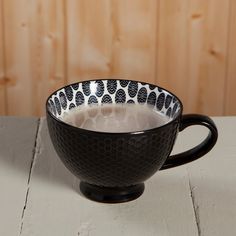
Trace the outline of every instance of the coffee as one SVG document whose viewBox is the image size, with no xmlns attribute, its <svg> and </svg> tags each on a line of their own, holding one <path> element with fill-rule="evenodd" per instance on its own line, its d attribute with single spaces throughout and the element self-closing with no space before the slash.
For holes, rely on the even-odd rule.
<svg viewBox="0 0 236 236">
<path fill-rule="evenodd" d="M 84 106 L 76 107 L 70 110 L 70 112 L 64 114 L 62 118 L 63 121 L 73 126 L 89 130 L 104 132 L 110 132 L 114 133 L 125 132 L 132 132 L 145 130 L 154 128 L 159 127 L 165 124 L 169 121 L 168 117 L 157 111 L 148 105 L 132 104 L 105 104 L 103 105 L 96 105 Z"/>
</svg>

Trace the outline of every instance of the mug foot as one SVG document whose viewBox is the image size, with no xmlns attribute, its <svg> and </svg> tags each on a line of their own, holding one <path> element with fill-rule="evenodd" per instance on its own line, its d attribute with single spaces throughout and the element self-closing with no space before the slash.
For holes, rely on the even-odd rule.
<svg viewBox="0 0 236 236">
<path fill-rule="evenodd" d="M 80 189 L 84 196 L 91 200 L 99 202 L 108 203 L 119 203 L 131 201 L 136 199 L 140 196 L 141 196 L 144 191 L 144 185 L 143 183 L 131 186 L 125 187 L 116 187 L 112 188 L 108 187 L 102 187 L 94 185 L 89 184 L 81 181 L 80 185 Z"/>
</svg>

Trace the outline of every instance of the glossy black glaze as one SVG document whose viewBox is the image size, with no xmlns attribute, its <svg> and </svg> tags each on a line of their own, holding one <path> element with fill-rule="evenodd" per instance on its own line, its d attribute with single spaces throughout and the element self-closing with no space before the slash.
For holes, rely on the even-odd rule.
<svg viewBox="0 0 236 236">
<path fill-rule="evenodd" d="M 126 133 L 112 133 L 96 132 L 74 127 L 59 120 L 55 115 L 54 109 L 49 110 L 49 105 L 52 104 L 50 95 L 46 105 L 46 112 L 49 131 L 52 142 L 59 157 L 68 169 L 81 180 L 81 191 L 86 197 L 96 201 L 111 203 L 129 201 L 134 199 L 141 195 L 144 189 L 143 183 L 157 171 L 160 169 L 166 169 L 187 163 L 201 157 L 211 150 L 216 143 L 218 134 L 214 122 L 208 117 L 201 115 L 182 115 L 182 105 L 179 99 L 170 93 L 173 99 L 166 101 L 160 99 L 155 102 L 158 109 L 167 108 L 172 100 L 174 103 L 178 101 L 180 105 L 180 109 L 175 115 L 173 111 L 176 107 L 171 111 L 172 120 L 168 123 L 161 127 L 138 132 Z M 176 139 L 178 132 L 192 125 L 201 125 L 206 126 L 209 130 L 209 135 L 203 142 L 194 148 L 186 152 L 169 157 Z M 114 94 L 115 98 L 121 102 L 129 101 L 118 94 L 114 92 L 117 88 L 118 81 L 112 80 L 108 84 L 111 91 L 110 95 Z M 89 86 L 90 82 L 85 82 L 79 91 L 86 93 L 90 96 L 91 91 Z M 136 90 L 138 82 L 133 80 L 131 84 L 134 85 Z M 163 94 L 165 90 L 156 86 L 159 92 Z M 145 101 L 148 95 L 145 92 Z M 133 89 L 130 94 L 134 96 Z M 60 108 L 56 107 L 59 112 L 61 112 Z M 156 85 L 151 85 L 152 89 Z M 142 103 L 144 100 L 140 99 Z"/>
<path fill-rule="evenodd" d="M 100 187 L 95 185 L 91 185 L 87 183 L 81 181 L 80 185 L 80 189 L 83 194 L 88 198 L 94 201 L 106 203 L 119 203 L 134 200 L 140 196 L 141 196 L 144 191 L 144 187 L 145 188 L 143 183 L 126 187 L 118 187 L 120 188 L 114 187 L 107 188 L 105 187 Z"/>
<path fill-rule="evenodd" d="M 160 128 L 156 131 L 143 132 L 130 134 L 112 134 L 95 132 L 79 129 L 58 121 L 47 113 L 47 118 L 49 130 L 53 145 L 59 156 L 68 169 L 78 177 L 82 181 L 95 185 L 107 187 L 121 187 L 139 184 L 145 181 L 157 171 L 162 166 L 172 149 L 178 130 L 178 120 Z"/>
<path fill-rule="evenodd" d="M 206 116 L 197 114 L 186 114 L 188 115 L 183 115 L 181 121 L 179 130 L 182 131 L 186 128 L 193 125 L 199 125 L 207 127 L 209 129 L 209 133 L 207 137 L 206 137 L 204 141 L 195 147 L 189 150 L 179 154 L 170 156 L 162 167 L 161 169 L 166 169 L 174 167 L 188 163 L 197 159 L 203 156 L 211 150 L 214 146 L 217 140 L 218 136 L 218 132 L 216 126 L 213 121 L 213 120 Z"/>
</svg>

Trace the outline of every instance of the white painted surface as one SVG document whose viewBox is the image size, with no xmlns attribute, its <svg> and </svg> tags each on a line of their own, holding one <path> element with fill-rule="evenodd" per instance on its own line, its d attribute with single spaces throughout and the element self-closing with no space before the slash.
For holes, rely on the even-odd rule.
<svg viewBox="0 0 236 236">
<path fill-rule="evenodd" d="M 215 118 L 216 123 L 219 131 L 219 139 L 216 146 L 208 155 L 197 162 L 193 162 L 187 166 L 193 191 L 195 205 L 199 219 L 199 224 L 201 231 L 201 235 L 228 236 L 236 235 L 236 118 L 230 117 L 225 118 Z M 182 140 L 186 147 L 186 143 L 193 143 L 193 141 L 188 139 L 191 131 L 189 129 L 188 131 Z M 197 137 L 201 135 L 200 129 L 195 128 L 195 136 Z"/>
<path fill-rule="evenodd" d="M 21 194 L 14 196 L 12 187 L 18 184 L 19 179 L 22 179 L 22 172 L 15 167 L 22 163 L 11 161 L 8 165 L 0 166 L 5 172 L 0 172 L 0 187 L 5 190 L 5 195 L 0 195 L 1 210 L 0 215 L 0 220 L 4 220 L 5 224 L 0 223 L 0 235 L 19 235 L 19 228 L 23 220 L 21 235 L 27 236 L 50 235 L 96 236 L 115 235 L 192 235 L 202 235 L 206 236 L 217 235 L 236 235 L 236 154 L 236 143 L 235 139 L 236 129 L 236 117 L 226 117 L 224 118 L 215 118 L 219 131 L 219 140 L 215 148 L 203 158 L 184 166 L 159 172 L 146 182 L 146 188 L 144 194 L 138 199 L 130 203 L 112 205 L 93 202 L 82 197 L 78 192 L 79 181 L 63 166 L 52 147 L 47 130 L 45 119 L 41 122 L 38 134 L 36 151 L 29 184 L 29 191 L 23 219 L 19 215 L 22 211 L 26 199 L 27 177 Z M 179 135 L 174 152 L 178 152 L 196 144 L 205 136 L 207 130 L 197 127 L 191 127 Z M 14 231 L 10 229 L 12 224 L 2 218 L 6 215 L 14 216 L 14 223 L 18 228 Z M 1 145 L 0 153 L 1 159 L 9 152 Z M 7 132 L 12 142 L 18 142 L 11 133 Z M 29 140 L 28 147 L 35 140 Z M 27 119 L 25 122 L 35 122 Z M 26 137 L 23 130 L 21 135 Z M 8 196 L 7 202 L 4 196 Z M 24 152 L 19 150 L 18 154 Z M 31 167 L 25 169 L 29 171 Z M 1 182 L 5 178 L 5 182 Z M 2 140 L 2 133 L 0 139 Z"/>
<path fill-rule="evenodd" d="M 20 234 L 23 210 L 25 204 L 25 200 L 28 187 L 28 178 L 33 157 L 35 140 L 37 128 L 38 119 L 28 119 L 9 117 L 0 117 L 0 236 L 11 236 Z"/>
</svg>

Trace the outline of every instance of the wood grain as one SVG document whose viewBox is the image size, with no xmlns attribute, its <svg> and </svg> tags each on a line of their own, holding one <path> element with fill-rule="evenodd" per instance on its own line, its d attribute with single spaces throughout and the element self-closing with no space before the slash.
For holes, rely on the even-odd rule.
<svg viewBox="0 0 236 236">
<path fill-rule="evenodd" d="M 187 171 L 184 167 L 174 169 L 160 172 L 147 181 L 146 187 L 144 195 L 135 201 L 123 204 L 104 204 L 93 202 L 84 198 L 79 194 L 78 187 L 79 182 L 63 165 L 56 154 L 52 146 L 49 136 L 45 120 L 44 119 L 37 140 L 37 151 L 32 171 L 27 206 L 25 211 L 24 220 L 22 231 L 22 236 L 29 236 L 50 235 L 54 234 L 58 236 L 63 235 L 84 235 L 105 236 L 111 235 L 118 236 L 122 235 L 126 236 L 135 235 L 139 236 L 144 235 L 174 235 L 179 236 L 198 235 L 189 187 Z"/>
<path fill-rule="evenodd" d="M 29 175 L 34 154 L 36 133 L 38 123 L 38 119 L 22 119 L 10 117 L 0 117 L 0 186 L 1 190 L 0 199 L 0 235 L 9 236 L 20 235 L 20 233 L 24 208 L 27 202 L 27 195 Z"/>
<path fill-rule="evenodd" d="M 67 1 L 67 14 L 68 18 L 67 20 L 68 58 L 68 80 L 71 82 L 87 79 L 91 77 L 107 77 L 109 70 L 107 66 L 107 59 L 109 52 L 107 47 L 109 44 L 109 35 L 111 34 L 109 26 L 110 20 L 110 16 L 109 7 L 110 1 L 104 0 L 99 1 L 85 0 L 78 1 L 76 0 Z"/>
<path fill-rule="evenodd" d="M 158 43 L 158 83 L 168 88 L 176 93 L 184 101 L 185 112 L 200 112 L 212 115 L 219 115 L 223 114 L 224 106 L 224 96 L 226 68 L 226 61 L 228 32 L 227 28 L 229 16 L 229 0 L 224 1 L 218 0 L 183 0 L 162 0 L 160 3 L 160 9 Z"/>
<path fill-rule="evenodd" d="M 141 0 L 133 0 L 129 1 L 121 0 L 102 0 L 98 2 L 91 0 L 82 0 L 80 1 L 72 0 L 68 2 L 67 12 L 68 18 L 67 24 L 68 26 L 68 77 L 70 82 L 92 78 L 109 77 L 119 77 L 140 80 L 145 80 L 151 82 L 155 82 L 156 38 L 156 31 L 157 23 L 156 19 L 158 6 L 158 1 L 152 0 L 145 1 Z"/>
<path fill-rule="evenodd" d="M 5 69 L 5 52 L 4 54 L 5 46 L 4 30 L 4 26 L 3 13 L 4 15 L 3 8 L 3 0 L 0 0 L 0 115 L 6 115 L 6 88 Z"/>
<path fill-rule="evenodd" d="M 4 16 L 6 41 L 5 45 L 6 55 L 6 75 L 8 82 L 7 96 L 8 106 L 8 111 L 10 115 L 22 114 L 27 115 L 36 115 L 43 114 L 45 100 L 51 91 L 65 83 L 64 30 L 64 4 L 63 0 L 39 1 L 26 1 L 4 0 Z"/>
<path fill-rule="evenodd" d="M 19 115 L 43 115 L 45 100 L 51 92 L 68 83 L 95 78 L 124 78 L 140 80 L 161 85 L 177 94 L 184 103 L 184 112 L 204 113 L 209 115 L 236 114 L 236 109 L 234 105 L 236 84 L 235 75 L 236 54 L 235 43 L 235 0 L 229 0 L 101 0 L 97 1 L 91 0 L 38 0 L 32 1 L 0 0 L 0 114 Z"/>
<path fill-rule="evenodd" d="M 236 115 L 236 108 L 235 104 L 236 100 L 236 92 L 235 94 L 236 88 L 236 28 L 235 24 L 236 20 L 236 2 L 235 0 L 231 0 L 230 14 L 229 31 L 228 53 L 228 67 L 227 80 L 227 85 L 225 93 L 226 97 L 225 98 L 225 115 Z"/>
<path fill-rule="evenodd" d="M 7 0 L 3 0 L 4 4 L 5 39 L 6 65 L 7 90 L 8 114 L 13 115 L 21 114 L 28 115 L 32 114 L 32 110 L 33 104 L 31 93 L 32 83 L 32 75 L 30 65 L 31 64 L 30 51 L 29 29 L 28 14 L 30 6 L 26 0 L 21 1 Z"/>
<path fill-rule="evenodd" d="M 33 115 L 40 115 L 45 114 L 45 102 L 50 93 L 66 84 L 66 40 L 65 23 L 66 19 L 65 10 L 65 4 L 64 0 L 58 0 L 42 1 L 38 0 L 36 1 L 32 1 L 30 9 L 31 15 L 29 19 L 31 25 L 30 30 L 31 55 L 32 60 L 30 65 L 32 76 L 32 82 L 31 95 L 34 102 L 33 111 Z"/>
<path fill-rule="evenodd" d="M 156 75 L 156 44 L 157 18 L 157 14 L 159 5 L 159 1 L 153 0 L 144 1 L 142 0 L 133 0 L 129 1 L 123 0 L 114 0 L 111 8 L 112 10 L 111 19 L 113 34 L 111 45 L 111 55 L 109 63 L 110 67 L 110 75 L 113 77 L 118 77 L 139 80 L 154 83 Z"/>
</svg>

